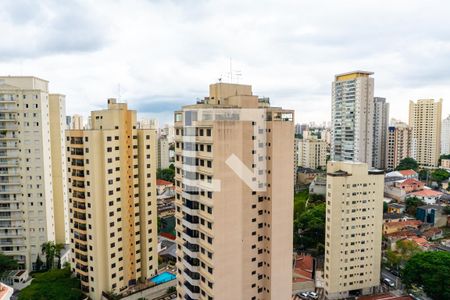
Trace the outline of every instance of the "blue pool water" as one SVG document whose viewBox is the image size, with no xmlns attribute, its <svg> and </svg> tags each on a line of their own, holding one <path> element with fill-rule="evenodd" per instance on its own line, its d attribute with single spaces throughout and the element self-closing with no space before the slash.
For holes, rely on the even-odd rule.
<svg viewBox="0 0 450 300">
<path fill-rule="evenodd" d="M 150 281 L 156 284 L 159 284 L 167 282 L 175 279 L 176 277 L 177 276 L 169 272 L 164 272 L 150 279 Z"/>
</svg>

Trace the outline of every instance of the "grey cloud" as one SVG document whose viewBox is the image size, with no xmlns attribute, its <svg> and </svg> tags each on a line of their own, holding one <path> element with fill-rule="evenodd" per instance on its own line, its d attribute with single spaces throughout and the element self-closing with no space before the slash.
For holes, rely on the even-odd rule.
<svg viewBox="0 0 450 300">
<path fill-rule="evenodd" d="M 66 54 L 95 51 L 100 49 L 108 43 L 108 30 L 99 20 L 95 14 L 90 10 L 88 6 L 79 1 L 60 1 L 52 0 L 42 1 L 21 0 L 17 1 L 6 1 L 0 4 L 0 8 L 4 20 L 9 20 L 9 24 L 14 24 L 7 30 L 5 26 L 0 31 L 4 40 L 15 40 L 14 44 L 5 42 L 0 44 L 0 60 L 35 58 L 55 54 Z"/>
</svg>

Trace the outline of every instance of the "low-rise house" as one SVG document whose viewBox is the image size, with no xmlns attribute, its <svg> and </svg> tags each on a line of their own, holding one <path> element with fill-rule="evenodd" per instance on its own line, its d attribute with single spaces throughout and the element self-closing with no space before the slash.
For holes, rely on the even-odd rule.
<svg viewBox="0 0 450 300">
<path fill-rule="evenodd" d="M 309 187 L 309 193 L 311 194 L 326 195 L 326 177 L 324 176 L 318 175 L 311 183 Z"/>
<path fill-rule="evenodd" d="M 310 168 L 298 167 L 297 170 L 297 183 L 300 185 L 307 185 L 311 183 L 316 177 L 319 173 L 318 171 Z"/>
<path fill-rule="evenodd" d="M 447 170 L 450 170 L 450 159 L 441 159 L 441 165 L 440 167 Z"/>
<path fill-rule="evenodd" d="M 431 246 L 431 245 L 426 239 L 422 237 L 417 237 L 418 236 L 414 237 L 410 237 L 407 239 L 413 242 L 419 246 L 422 250 L 428 250 Z"/>
<path fill-rule="evenodd" d="M 409 220 L 413 220 L 413 218 L 409 217 L 408 216 L 404 214 L 394 213 L 389 213 L 389 212 L 383 214 L 383 221 L 384 223 L 393 222 L 400 222 Z"/>
<path fill-rule="evenodd" d="M 405 229 L 410 229 L 408 228 L 415 229 L 419 229 L 419 228 L 422 224 L 422 222 L 418 220 L 405 220 L 407 221 L 393 222 L 387 222 L 383 224 L 383 234 L 385 234 L 385 235 L 401 231 Z"/>
<path fill-rule="evenodd" d="M 411 178 L 410 178 L 400 182 L 395 182 L 394 186 L 403 190 L 407 193 L 415 192 L 416 191 L 420 191 L 424 189 L 424 183 L 415 179 Z"/>
<path fill-rule="evenodd" d="M 441 192 L 429 189 L 423 189 L 425 190 L 415 192 L 408 195 L 410 197 L 416 197 L 420 199 L 426 203 L 427 204 L 436 204 L 441 196 L 444 194 Z"/>
<path fill-rule="evenodd" d="M 424 231 L 422 234 L 422 236 L 428 240 L 434 240 L 439 239 L 443 237 L 443 230 L 440 228 L 434 227 Z"/>
<path fill-rule="evenodd" d="M 398 171 L 404 178 L 409 179 L 414 179 L 418 180 L 418 173 L 415 171 L 411 169 L 407 170 L 402 170 Z"/>
<path fill-rule="evenodd" d="M 442 227 L 447 225 L 447 215 L 443 213 L 443 211 L 444 207 L 439 205 L 425 205 L 423 206 L 417 207 L 416 212 L 416 219 L 417 219 L 425 223 L 428 223 L 436 227 Z"/>
<path fill-rule="evenodd" d="M 397 203 L 389 203 L 388 206 L 388 213 L 401 214 L 403 214 L 405 212 L 405 208 L 406 208 L 405 204 Z"/>
<path fill-rule="evenodd" d="M 163 195 L 163 194 L 168 192 L 169 191 L 173 191 L 174 189 L 174 185 L 172 182 L 160 179 L 157 179 L 156 182 L 156 186 L 157 196 Z"/>
</svg>

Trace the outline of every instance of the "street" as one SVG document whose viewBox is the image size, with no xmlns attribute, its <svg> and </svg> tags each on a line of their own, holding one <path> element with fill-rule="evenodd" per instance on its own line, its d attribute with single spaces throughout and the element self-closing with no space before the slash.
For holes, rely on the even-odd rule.
<svg viewBox="0 0 450 300">
<path fill-rule="evenodd" d="M 393 289 L 400 289 L 402 288 L 401 279 L 390 272 L 383 268 L 381 270 L 381 280 L 384 280 L 382 279 L 387 278 L 391 280 L 395 283 L 395 288 Z"/>
</svg>

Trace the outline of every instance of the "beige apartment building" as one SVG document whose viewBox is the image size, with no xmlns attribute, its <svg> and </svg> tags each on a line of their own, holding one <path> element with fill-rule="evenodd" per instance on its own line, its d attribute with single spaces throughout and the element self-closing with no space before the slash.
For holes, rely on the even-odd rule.
<svg viewBox="0 0 450 300">
<path fill-rule="evenodd" d="M 298 143 L 298 165 L 307 168 L 318 169 L 319 167 L 324 168 L 326 165 L 327 149 L 327 145 L 326 141 L 317 139 L 315 136 L 310 135 L 309 138 L 300 139 Z"/>
<path fill-rule="evenodd" d="M 136 128 L 136 111 L 129 110 L 126 103 L 119 103 L 114 99 L 108 99 L 108 109 L 91 112 L 92 129 L 83 130 L 67 130 L 66 135 L 68 166 L 71 239 L 72 253 L 72 269 L 81 280 L 82 290 L 94 300 L 101 299 L 102 292 L 112 291 L 119 293 L 137 283 L 139 279 L 147 279 L 157 272 L 157 244 L 156 159 L 157 147 L 155 130 Z"/>
<path fill-rule="evenodd" d="M 349 161 L 364 162 L 372 166 L 373 143 L 374 133 L 374 80 L 372 72 L 360 71 L 348 72 L 350 73 L 339 74 L 335 76 L 335 80 L 332 85 L 332 108 L 331 151 L 330 155 L 332 160 L 341 161 Z"/>
<path fill-rule="evenodd" d="M 66 240 L 67 228 L 64 228 L 67 205 L 64 193 L 64 178 L 60 176 L 62 167 L 59 163 L 64 158 L 64 145 L 60 144 L 61 133 L 64 128 L 60 121 L 65 119 L 64 96 L 48 94 L 48 81 L 30 76 L 1 76 L 0 81 L 0 250 L 3 254 L 11 256 L 18 261 L 20 267 L 29 270 L 33 270 L 36 259 L 41 252 L 41 245 L 46 242 L 53 241 L 64 243 Z"/>
<path fill-rule="evenodd" d="M 178 299 L 211 299 L 218 300 L 241 299 L 290 299 L 292 291 L 292 225 L 293 211 L 292 202 L 293 188 L 294 136 L 293 111 L 270 106 L 268 99 L 254 96 L 250 85 L 217 83 L 210 85 L 210 95 L 197 104 L 183 107 L 183 111 L 175 111 L 176 223 L 177 239 Z"/>
<path fill-rule="evenodd" d="M 387 137 L 386 154 L 386 169 L 390 171 L 394 170 L 399 164 L 401 160 L 405 158 L 414 156 L 414 147 L 412 133 L 412 128 L 405 123 L 401 122 L 396 122 L 396 123 L 388 127 Z"/>
<path fill-rule="evenodd" d="M 410 101 L 409 110 L 409 124 L 413 129 L 413 141 L 415 149 L 414 157 L 421 167 L 438 167 L 438 160 L 440 156 L 441 136 L 442 101 L 442 99 L 435 101 L 432 99 L 421 99 L 416 102 Z"/>
<path fill-rule="evenodd" d="M 325 295 L 327 299 L 341 299 L 354 295 L 372 293 L 380 283 L 381 250 L 384 179 L 384 172 L 379 170 L 369 170 L 366 163 L 340 162 L 330 161 L 327 165 L 326 227 L 325 250 Z"/>
</svg>

